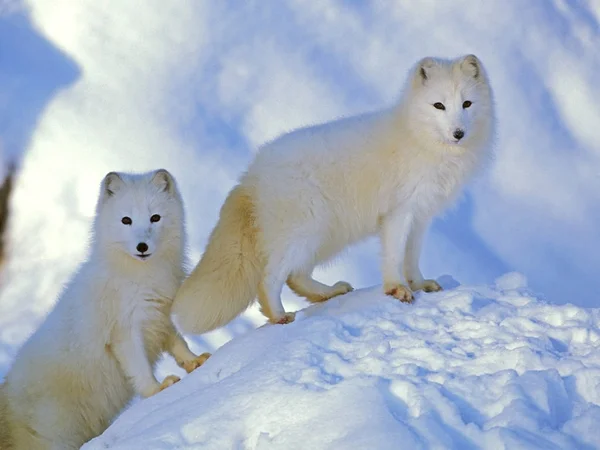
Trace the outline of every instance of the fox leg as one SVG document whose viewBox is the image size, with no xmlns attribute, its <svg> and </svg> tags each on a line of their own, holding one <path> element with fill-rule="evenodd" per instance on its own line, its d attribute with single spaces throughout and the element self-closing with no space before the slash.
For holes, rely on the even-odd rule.
<svg viewBox="0 0 600 450">
<path fill-rule="evenodd" d="M 348 282 L 340 281 L 331 286 L 322 283 L 312 278 L 312 276 L 307 272 L 293 272 L 287 279 L 287 284 L 291 290 L 301 297 L 305 297 L 309 301 L 314 303 L 326 301 L 333 297 L 345 294 L 353 290 L 353 288 Z"/>
<path fill-rule="evenodd" d="M 296 313 L 286 312 L 281 301 L 281 292 L 284 284 L 289 274 L 286 268 L 284 257 L 279 258 L 272 254 L 265 268 L 263 278 L 259 284 L 257 294 L 261 312 L 272 324 L 286 324 L 294 321 Z"/>
<path fill-rule="evenodd" d="M 157 393 L 166 387 L 158 383 L 153 373 L 152 367 L 146 356 L 144 345 L 142 332 L 140 328 L 133 326 L 125 336 L 110 346 L 123 371 L 126 376 L 131 382 L 136 393 L 144 397 L 149 397 Z M 169 380 L 170 385 L 175 381 Z"/>
<path fill-rule="evenodd" d="M 179 377 L 175 375 L 168 375 L 160 384 L 158 388 L 158 392 L 162 391 L 167 388 L 180 381 Z"/>
<path fill-rule="evenodd" d="M 295 312 L 285 312 L 285 311 L 281 302 L 280 293 L 284 283 L 283 280 L 276 284 L 280 287 L 278 292 L 273 288 L 269 289 L 268 280 L 264 280 L 259 284 L 258 295 L 258 299 L 260 306 L 261 313 L 267 318 L 270 323 L 277 324 L 285 324 L 293 322 L 295 318 Z"/>
<path fill-rule="evenodd" d="M 194 370 L 202 365 L 211 355 L 210 353 L 203 353 L 199 356 L 194 354 L 190 349 L 183 337 L 173 328 L 171 331 L 169 346 L 167 350 L 174 358 L 177 364 L 188 373 L 190 373 Z"/>
<path fill-rule="evenodd" d="M 401 267 L 402 261 L 409 232 L 412 225 L 413 216 L 410 212 L 403 209 L 398 209 L 385 216 L 380 217 L 380 237 L 382 248 L 382 271 L 385 294 L 392 296 L 405 303 L 412 303 L 414 298 L 412 292 L 409 287 L 402 282 Z"/>
<path fill-rule="evenodd" d="M 441 291 L 442 287 L 434 280 L 424 278 L 419 267 L 419 260 L 422 246 L 423 238 L 428 226 L 427 220 L 423 219 L 416 219 L 412 226 L 407 240 L 404 263 L 404 271 L 405 277 L 410 287 L 413 291 L 422 290 L 426 292 L 432 292 Z"/>
</svg>

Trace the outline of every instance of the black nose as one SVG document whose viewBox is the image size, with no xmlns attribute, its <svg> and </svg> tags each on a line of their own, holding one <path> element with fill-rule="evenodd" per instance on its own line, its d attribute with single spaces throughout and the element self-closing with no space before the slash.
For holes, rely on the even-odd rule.
<svg viewBox="0 0 600 450">
<path fill-rule="evenodd" d="M 142 242 L 140 242 L 136 247 L 137 250 L 141 253 L 143 253 L 147 251 L 148 250 L 148 246 L 146 243 Z"/>
<path fill-rule="evenodd" d="M 462 139 L 464 136 L 464 131 L 460 129 L 456 129 L 453 134 L 454 138 L 458 140 Z"/>
</svg>

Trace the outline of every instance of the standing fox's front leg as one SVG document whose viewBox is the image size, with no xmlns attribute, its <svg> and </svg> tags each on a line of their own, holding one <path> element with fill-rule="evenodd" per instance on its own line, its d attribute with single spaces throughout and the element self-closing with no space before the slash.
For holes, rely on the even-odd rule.
<svg viewBox="0 0 600 450">
<path fill-rule="evenodd" d="M 199 356 L 194 354 L 189 348 L 183 337 L 176 331 L 174 327 L 171 327 L 167 351 L 174 357 L 178 365 L 184 369 L 187 373 L 191 373 L 194 370 L 202 365 L 211 355 L 210 353 L 203 353 Z"/>
<path fill-rule="evenodd" d="M 411 303 L 414 297 L 410 289 L 402 281 L 401 267 L 403 255 L 413 218 L 411 213 L 401 209 L 398 209 L 385 216 L 380 217 L 380 237 L 382 248 L 382 271 L 385 295 L 390 295 L 406 303 Z"/>
<path fill-rule="evenodd" d="M 178 377 L 171 375 L 165 378 L 162 383 L 158 382 L 153 373 L 152 367 L 147 358 L 144 346 L 142 330 L 133 326 L 128 333 L 116 342 L 112 343 L 111 348 L 125 375 L 133 385 L 135 392 L 143 397 L 149 397 L 157 393 L 178 381 Z"/>
<path fill-rule="evenodd" d="M 426 292 L 435 292 L 443 289 L 435 280 L 429 279 L 424 279 L 419 267 L 419 261 L 422 245 L 423 238 L 426 231 L 428 221 L 424 219 L 416 219 L 411 227 L 406 245 L 406 249 L 404 263 L 404 271 L 405 277 L 412 291 L 422 290 Z"/>
</svg>

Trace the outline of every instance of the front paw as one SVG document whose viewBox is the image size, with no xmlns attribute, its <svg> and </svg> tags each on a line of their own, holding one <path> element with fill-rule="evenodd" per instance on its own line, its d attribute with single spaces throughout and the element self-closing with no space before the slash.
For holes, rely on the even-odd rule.
<svg viewBox="0 0 600 450">
<path fill-rule="evenodd" d="M 435 292 L 442 291 L 443 289 L 440 284 L 436 281 L 432 279 L 427 279 L 420 282 L 415 282 L 409 281 L 410 288 L 414 291 L 421 290 L 425 292 Z"/>
<path fill-rule="evenodd" d="M 193 371 L 197 368 L 204 364 L 207 359 L 211 356 L 211 354 L 206 352 L 198 356 L 192 360 L 187 361 L 183 362 L 182 367 L 187 373 L 191 373 Z"/>
<path fill-rule="evenodd" d="M 156 383 L 156 384 L 144 390 L 140 393 L 143 398 L 148 398 L 167 388 L 180 381 L 180 378 L 174 375 L 170 375 L 165 378 L 161 384 Z"/>
<path fill-rule="evenodd" d="M 384 283 L 384 291 L 386 295 L 392 296 L 404 303 L 412 303 L 414 299 L 413 293 L 411 291 L 408 287 L 400 283 Z"/>
<path fill-rule="evenodd" d="M 175 375 L 170 375 L 166 377 L 165 378 L 160 385 L 158 391 L 159 392 L 167 388 L 180 381 L 179 377 Z"/>
</svg>

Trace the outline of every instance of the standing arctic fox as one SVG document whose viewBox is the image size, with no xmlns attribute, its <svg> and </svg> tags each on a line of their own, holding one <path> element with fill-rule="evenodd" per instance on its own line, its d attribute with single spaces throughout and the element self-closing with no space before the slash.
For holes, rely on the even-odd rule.
<svg viewBox="0 0 600 450">
<path fill-rule="evenodd" d="M 56 449 L 77 449 L 88 440 L 102 433 L 135 393 L 147 398 L 177 381 L 177 377 L 171 375 L 160 384 L 153 374 L 153 366 L 163 351 L 169 352 L 186 371 L 190 372 L 203 363 L 209 354 L 197 356 L 190 351 L 185 341 L 174 328 L 170 316 L 172 299 L 184 276 L 184 227 L 183 204 L 174 179 L 167 171 L 162 170 L 141 174 L 108 173 L 102 182 L 94 224 L 94 237 L 89 258 L 79 269 L 40 328 L 30 337 L 18 354 L 4 384 L 0 389 L 0 448 L 21 450 Z"/>
<path fill-rule="evenodd" d="M 377 233 L 382 243 L 382 272 L 385 293 L 405 302 L 411 302 L 415 290 L 436 291 L 442 289 L 436 281 L 424 279 L 419 267 L 419 257 L 423 235 L 432 218 L 457 195 L 460 188 L 486 157 L 495 131 L 492 92 L 484 67 L 476 56 L 468 55 L 452 60 L 427 57 L 419 61 L 411 71 L 401 98 L 395 106 L 381 111 L 296 130 L 282 136 L 262 147 L 247 171 L 225 201 L 207 247 L 198 265 L 181 286 L 174 301 L 173 310 L 185 332 L 202 333 L 226 324 L 248 307 L 257 295 L 263 313 L 271 323 L 288 323 L 294 319 L 294 313 L 285 312 L 279 297 L 284 283 L 311 302 L 320 302 L 352 290 L 348 283 L 341 281 L 330 287 L 317 281 L 310 276 L 316 264 L 329 260 L 350 244 Z M 401 268 L 404 259 L 404 281 Z"/>
</svg>

